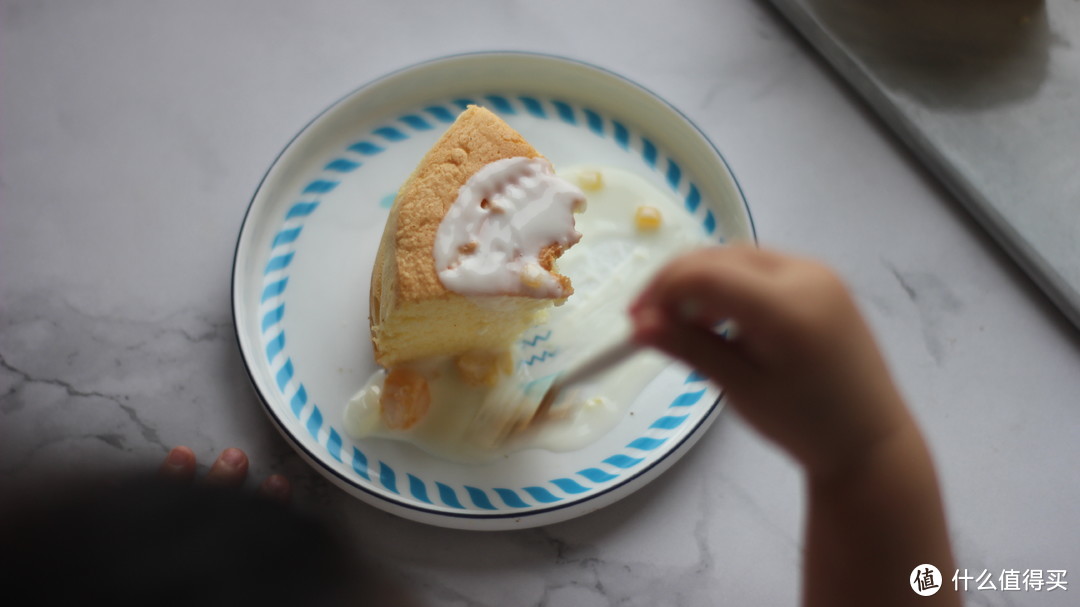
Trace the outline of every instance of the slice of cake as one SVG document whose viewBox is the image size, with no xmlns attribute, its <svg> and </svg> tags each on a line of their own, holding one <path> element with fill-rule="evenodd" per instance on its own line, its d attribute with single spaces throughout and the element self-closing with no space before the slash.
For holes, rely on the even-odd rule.
<svg viewBox="0 0 1080 607">
<path fill-rule="evenodd" d="M 493 384 L 500 375 L 513 369 L 508 350 L 518 336 L 540 319 L 544 310 L 572 294 L 570 280 L 556 271 L 554 261 L 581 237 L 574 228 L 573 213 L 584 207 L 585 197 L 577 187 L 555 176 L 551 165 L 523 137 L 489 110 L 470 105 L 430 150 L 399 191 L 389 215 L 372 274 L 370 330 L 377 363 L 391 370 L 388 381 L 395 385 L 394 371 L 416 361 L 440 357 L 454 357 L 463 379 L 472 384 Z"/>
</svg>

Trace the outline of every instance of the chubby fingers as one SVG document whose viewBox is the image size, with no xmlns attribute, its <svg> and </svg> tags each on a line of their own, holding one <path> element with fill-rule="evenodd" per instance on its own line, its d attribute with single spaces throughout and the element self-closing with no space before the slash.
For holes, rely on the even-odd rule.
<svg viewBox="0 0 1080 607">
<path fill-rule="evenodd" d="M 216 461 L 212 465 L 204 480 L 208 484 L 229 487 L 240 487 L 246 479 L 249 464 L 246 454 L 238 448 L 228 448 L 220 454 Z M 192 482 L 196 472 L 196 457 L 193 451 L 187 446 L 177 446 L 171 450 L 158 469 L 159 478 L 184 482 Z"/>
<path fill-rule="evenodd" d="M 205 484 L 229 488 L 240 488 L 247 478 L 249 467 L 248 457 L 241 449 L 229 448 L 222 452 L 212 465 L 205 478 Z M 158 476 L 163 479 L 182 482 L 192 482 L 196 474 L 196 456 L 190 448 L 185 446 L 179 446 L 172 449 L 158 469 Z M 259 485 L 257 492 L 260 496 L 285 503 L 291 502 L 292 490 L 291 482 L 283 475 L 275 474 L 268 477 Z"/>
<path fill-rule="evenodd" d="M 775 254 L 744 245 L 703 248 L 676 258 L 660 271 L 643 290 L 628 310 L 637 330 L 641 321 L 657 316 L 666 316 L 703 327 L 712 327 L 722 320 L 733 318 L 741 328 L 752 328 L 769 315 L 770 277 L 783 261 Z M 654 336 L 646 332 L 635 332 L 640 342 L 649 343 Z"/>
<path fill-rule="evenodd" d="M 635 322 L 635 334 L 639 340 L 689 364 L 733 393 L 742 391 L 742 387 L 757 377 L 757 368 L 745 355 L 740 344 L 715 333 L 711 327 L 704 327 L 674 318 L 643 312 Z"/>
</svg>

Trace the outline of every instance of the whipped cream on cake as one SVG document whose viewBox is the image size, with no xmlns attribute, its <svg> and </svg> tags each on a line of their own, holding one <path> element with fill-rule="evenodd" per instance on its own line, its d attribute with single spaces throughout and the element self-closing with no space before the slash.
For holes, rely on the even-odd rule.
<svg viewBox="0 0 1080 607">
<path fill-rule="evenodd" d="M 444 217 L 436 234 L 434 256 L 438 278 L 447 289 L 465 295 L 518 295 L 559 299 L 569 296 L 572 290 L 567 282 L 550 272 L 551 263 L 543 258 L 554 244 L 564 250 L 577 243 L 582 235 L 575 230 L 574 212 L 583 211 L 586 203 L 585 195 L 577 186 L 555 175 L 550 162 L 543 158 L 514 157 L 499 160 L 485 165 L 462 185 L 455 201 Z"/>
</svg>

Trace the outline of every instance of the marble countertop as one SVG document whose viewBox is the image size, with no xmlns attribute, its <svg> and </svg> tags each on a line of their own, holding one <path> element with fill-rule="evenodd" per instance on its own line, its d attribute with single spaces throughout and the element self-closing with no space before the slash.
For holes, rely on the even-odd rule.
<svg viewBox="0 0 1080 607">
<path fill-rule="evenodd" d="M 762 244 L 821 258 L 839 270 L 856 294 L 931 445 L 939 467 L 959 567 L 972 572 L 1059 568 L 1080 577 L 1080 334 L 767 3 L 749 0 L 657 2 L 347 2 L 343 1 L 43 2 L 5 0 L 0 17 L 0 474 L 8 482 L 54 470 L 130 468 L 158 462 L 173 445 L 189 444 L 204 463 L 229 445 L 247 450 L 255 478 L 279 471 L 294 479 L 298 505 L 318 510 L 412 585 L 419 600 L 430 605 L 796 605 L 801 564 L 802 486 L 797 468 L 727 411 L 693 450 L 654 483 L 596 514 L 538 529 L 488 534 L 446 530 L 396 518 L 350 498 L 303 463 L 272 427 L 249 385 L 233 334 L 230 301 L 231 258 L 244 212 L 259 179 L 282 147 L 315 113 L 364 82 L 410 63 L 457 52 L 493 49 L 542 51 L 590 61 L 642 83 L 684 111 L 721 149 L 743 186 Z M 1068 605 L 1080 587 L 1054 592 L 968 591 L 971 605 Z"/>
</svg>

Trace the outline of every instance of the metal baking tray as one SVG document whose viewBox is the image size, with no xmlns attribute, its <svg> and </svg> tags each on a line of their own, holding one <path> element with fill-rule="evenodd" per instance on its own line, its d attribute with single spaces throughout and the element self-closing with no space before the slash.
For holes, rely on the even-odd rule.
<svg viewBox="0 0 1080 607">
<path fill-rule="evenodd" d="M 888 0 L 862 3 L 852 0 L 770 0 L 793 25 L 860 94 L 1072 321 L 1080 329 L 1080 44 L 1080 3 L 1033 0 Z"/>
</svg>

